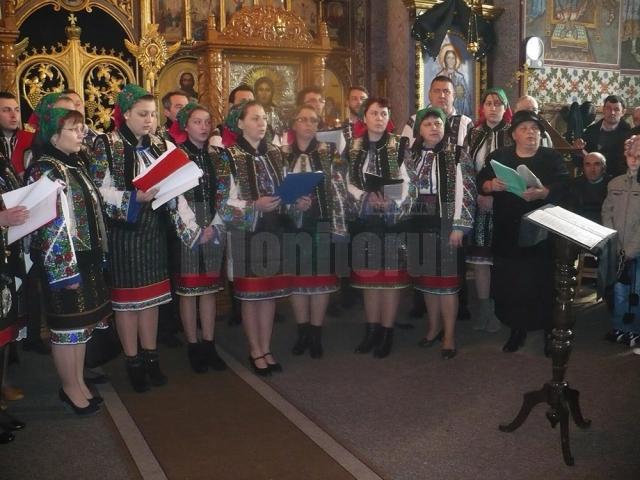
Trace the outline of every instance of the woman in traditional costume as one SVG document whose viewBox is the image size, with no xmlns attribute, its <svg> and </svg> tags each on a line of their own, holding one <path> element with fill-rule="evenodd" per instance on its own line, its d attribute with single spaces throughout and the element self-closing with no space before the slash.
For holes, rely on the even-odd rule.
<svg viewBox="0 0 640 480">
<path fill-rule="evenodd" d="M 177 113 L 177 124 L 187 137 L 180 147 L 203 172 L 198 185 L 178 198 L 179 208 L 195 219 L 202 232 L 197 244 L 192 247 L 182 242 L 176 242 L 173 249 L 177 270 L 174 274 L 174 284 L 176 293 L 179 297 L 180 316 L 188 346 L 188 356 L 192 369 L 197 373 L 205 373 L 209 367 L 215 370 L 225 370 L 226 364 L 218 354 L 214 342 L 214 332 L 216 313 L 216 298 L 215 293 L 223 289 L 221 270 L 224 251 L 225 236 L 221 229 L 221 221 L 216 212 L 215 202 L 217 185 L 215 167 L 217 156 L 209 153 L 208 142 L 212 129 L 210 112 L 205 107 L 196 103 L 189 103 Z M 202 335 L 202 342 L 198 342 L 197 331 L 198 312 L 200 320 Z"/>
<path fill-rule="evenodd" d="M 300 248 L 295 250 L 295 269 L 292 273 L 292 290 L 290 299 L 298 328 L 298 338 L 292 350 L 293 355 L 302 355 L 308 347 L 311 358 L 320 358 L 323 354 L 321 339 L 322 327 L 329 302 L 330 294 L 339 288 L 338 279 L 335 273 L 335 262 L 331 240 L 333 236 L 346 237 L 345 213 L 346 185 L 342 176 L 335 166 L 332 159 L 335 153 L 335 146 L 317 141 L 315 137 L 321 119 L 314 108 L 308 105 L 303 105 L 294 112 L 291 134 L 292 143 L 282 147 L 288 172 L 292 173 L 307 172 L 323 172 L 324 176 L 323 180 L 309 195 L 300 200 L 301 208 L 293 211 L 296 227 L 296 245 Z"/>
<path fill-rule="evenodd" d="M 92 395 L 83 378 L 86 344 L 96 326 L 104 326 L 111 313 L 111 304 L 104 271 L 106 250 L 106 231 L 103 219 L 101 197 L 78 154 L 87 131 L 82 114 L 74 110 L 51 108 L 40 117 L 38 135 L 44 146 L 39 160 L 27 170 L 27 183 L 33 183 L 45 176 L 51 180 L 64 182 L 64 190 L 58 197 L 55 218 L 34 232 L 31 237 L 31 257 L 42 277 L 41 283 L 47 320 L 51 331 L 52 356 L 63 385 L 59 392 L 60 399 L 68 404 L 76 414 L 85 415 L 97 412 L 101 399 Z"/>
<path fill-rule="evenodd" d="M 275 359 L 271 351 L 271 343 L 276 299 L 289 296 L 291 278 L 283 272 L 283 234 L 292 230 L 292 223 L 276 193 L 284 177 L 284 161 L 279 149 L 265 140 L 267 129 L 267 117 L 261 104 L 255 100 L 232 107 L 226 124 L 235 126 L 237 136 L 236 143 L 221 153 L 217 174 L 218 180 L 218 211 L 231 234 L 229 257 L 233 265 L 234 293 L 241 302 L 242 322 L 248 339 L 250 354 L 249 361 L 255 373 L 263 376 L 282 371 L 282 367 Z"/>
<path fill-rule="evenodd" d="M 441 109 L 427 108 L 417 113 L 414 131 L 416 141 L 412 148 L 412 158 L 406 163 L 411 179 L 412 210 L 411 215 L 411 232 L 417 236 L 410 235 L 408 241 L 408 267 L 416 289 L 423 293 L 428 317 L 428 333 L 418 344 L 423 347 L 430 347 L 439 339 L 443 340 L 441 355 L 445 360 L 456 356 L 455 326 L 458 310 L 458 295 L 463 281 L 462 272 L 463 262 L 462 249 L 463 237 L 471 231 L 473 224 L 476 192 L 475 183 L 475 173 L 470 159 L 464 148 L 446 143 L 447 116 Z"/>
<path fill-rule="evenodd" d="M 500 321 L 511 328 L 510 337 L 503 347 L 504 352 L 515 352 L 523 345 L 528 331 L 542 329 L 549 330 L 551 326 L 554 293 L 553 276 L 553 259 L 550 239 L 541 239 L 536 227 L 522 220 L 523 215 L 539 208 L 547 203 L 557 204 L 563 202 L 568 186 L 568 172 L 561 155 L 552 149 L 540 146 L 540 138 L 546 129 L 537 114 L 529 111 L 519 111 L 514 114 L 509 132 L 516 145 L 498 149 L 488 156 L 485 166 L 478 176 L 477 184 L 484 194 L 493 196 L 494 229 L 492 247 L 493 259 L 492 290 L 495 302 L 495 313 Z M 489 160 L 494 160 L 513 169 L 524 164 L 541 182 L 542 187 L 529 187 L 521 196 L 507 190 L 507 185 L 496 176 Z M 545 353 L 548 353 L 548 335 L 545 342 Z"/>
<path fill-rule="evenodd" d="M 166 384 L 167 378 L 160 369 L 157 350 L 158 306 L 171 301 L 171 288 L 168 269 L 167 228 L 169 214 L 183 242 L 193 245 L 201 234 L 194 222 L 188 224 L 183 220 L 174 200 L 153 211 L 150 203 L 157 192 L 155 188 L 144 192 L 136 189 L 132 180 L 168 149 L 166 142 L 151 133 L 156 110 L 155 98 L 136 84 L 127 84 L 118 95 L 114 118 L 118 129 L 95 139 L 91 171 L 104 201 L 109 231 L 109 263 L 112 303 L 119 335 L 126 358 L 126 367 L 134 391 L 143 392 L 149 390 L 149 385 L 160 386 Z M 138 340 L 142 348 L 142 356 L 138 351 Z"/>
<path fill-rule="evenodd" d="M 22 243 L 18 241 L 9 246 L 7 237 L 8 227 L 22 225 L 28 219 L 28 212 L 24 206 L 17 206 L 7 210 L 0 196 L 0 386 L 2 386 L 5 371 L 8 362 L 6 353 L 8 345 L 18 338 L 21 327 L 18 317 L 17 307 L 18 301 L 15 278 L 18 276 L 24 278 Z M 0 195 L 11 191 L 20 187 L 21 183 L 9 160 L 0 154 Z M 11 442 L 14 438 L 12 431 L 23 429 L 25 424 L 11 416 L 8 412 L 0 410 L 0 444 Z"/>
<path fill-rule="evenodd" d="M 473 233 L 471 237 L 471 244 L 466 257 L 466 262 L 474 265 L 474 276 L 477 296 L 479 301 L 478 312 L 478 319 L 473 328 L 477 330 L 484 330 L 491 333 L 497 332 L 500 328 L 500 323 L 493 313 L 494 309 L 493 301 L 490 294 L 491 270 L 492 263 L 491 246 L 493 226 L 492 210 L 493 196 L 485 195 L 480 191 L 477 197 L 477 207 Z M 465 143 L 474 166 L 477 175 L 484 167 L 487 156 L 496 149 L 514 144 L 508 132 L 512 115 L 506 95 L 501 88 L 493 88 L 485 91 L 481 98 L 480 115 L 476 125 L 467 136 Z"/>
<path fill-rule="evenodd" d="M 363 290 L 366 321 L 364 338 L 356 348 L 356 353 L 368 353 L 373 349 L 374 356 L 381 358 L 388 356 L 392 348 L 394 323 L 399 303 L 401 289 L 408 287 L 410 283 L 406 270 L 406 259 L 404 245 L 399 234 L 403 232 L 399 220 L 405 212 L 409 189 L 409 179 L 404 162 L 409 156 L 408 140 L 391 133 L 389 105 L 387 99 L 372 97 L 363 104 L 363 131 L 359 128 L 349 150 L 349 166 L 347 183 L 350 200 L 358 217 L 350 226 L 352 241 L 351 279 L 353 287 Z M 385 186 L 395 187 L 395 194 L 385 193 Z"/>
</svg>

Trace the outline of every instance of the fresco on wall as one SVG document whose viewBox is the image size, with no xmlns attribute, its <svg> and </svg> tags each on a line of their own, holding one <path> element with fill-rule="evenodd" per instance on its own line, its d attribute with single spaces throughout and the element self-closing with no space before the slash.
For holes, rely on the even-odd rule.
<svg viewBox="0 0 640 480">
<path fill-rule="evenodd" d="M 615 67 L 620 66 L 620 30 L 622 9 L 621 0 L 526 0 L 527 19 L 524 26 L 524 38 L 534 36 L 542 38 L 545 44 L 545 62 L 568 65 Z M 631 3 L 639 4 L 640 0 L 622 0 L 624 4 Z"/>
<path fill-rule="evenodd" d="M 623 0 L 622 5 L 621 20 L 622 24 L 621 49 L 621 68 L 625 69 L 640 70 L 640 0 Z"/>
<path fill-rule="evenodd" d="M 160 25 L 158 30 L 165 38 L 168 42 L 172 42 L 181 40 L 183 36 L 183 23 L 184 9 L 183 0 L 154 0 L 153 6 L 155 17 L 155 22 Z"/>
</svg>

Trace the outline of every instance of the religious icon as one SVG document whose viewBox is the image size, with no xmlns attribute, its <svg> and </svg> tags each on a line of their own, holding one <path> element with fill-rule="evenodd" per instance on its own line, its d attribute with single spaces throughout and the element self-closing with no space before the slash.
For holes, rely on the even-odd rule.
<svg viewBox="0 0 640 480">
<path fill-rule="evenodd" d="M 185 71 L 180 74 L 178 82 L 179 89 L 185 92 L 189 97 L 198 100 L 198 93 L 195 89 L 195 77 L 193 72 L 189 71 Z"/>
<path fill-rule="evenodd" d="M 462 62 L 459 53 L 454 45 L 449 43 L 443 45 L 438 56 L 438 62 L 442 69 L 437 74 L 437 76 L 448 76 L 453 82 L 455 89 L 454 107 L 457 113 L 473 117 L 473 109 L 471 101 L 471 97 L 467 81 L 464 74 L 460 70 L 462 67 Z"/>
<path fill-rule="evenodd" d="M 184 5 L 183 0 L 154 0 L 154 7 L 155 21 L 159 26 L 158 30 L 165 38 L 168 42 L 181 40 L 183 35 L 183 27 Z"/>
<path fill-rule="evenodd" d="M 191 2 L 192 32 L 192 40 L 205 40 L 208 18 L 211 14 L 214 14 L 218 22 L 219 19 L 220 9 L 220 0 L 199 0 L 201 1 Z"/>
</svg>

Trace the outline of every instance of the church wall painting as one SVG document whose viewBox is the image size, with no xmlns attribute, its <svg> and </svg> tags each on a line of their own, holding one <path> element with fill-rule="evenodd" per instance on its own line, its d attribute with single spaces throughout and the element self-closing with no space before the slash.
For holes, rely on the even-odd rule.
<svg viewBox="0 0 640 480">
<path fill-rule="evenodd" d="M 545 68 L 528 71 L 527 93 L 533 95 L 543 104 L 567 104 L 574 101 L 581 102 L 588 100 L 600 105 L 609 94 L 620 94 L 630 106 L 640 104 L 640 0 L 525 0 L 526 17 L 523 27 L 523 38 L 534 36 L 542 38 L 545 44 Z"/>
<path fill-rule="evenodd" d="M 182 40 L 184 33 L 184 4 L 183 0 L 154 0 L 153 4 L 154 22 L 159 25 L 158 31 L 163 35 L 168 42 L 173 42 Z"/>
</svg>

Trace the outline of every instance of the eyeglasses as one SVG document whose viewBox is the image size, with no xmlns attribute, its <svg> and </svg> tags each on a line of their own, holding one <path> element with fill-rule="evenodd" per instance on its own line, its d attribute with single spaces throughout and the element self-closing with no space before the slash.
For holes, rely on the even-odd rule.
<svg viewBox="0 0 640 480">
<path fill-rule="evenodd" d="M 316 117 L 297 117 L 296 119 L 295 117 L 295 122 L 300 124 L 305 123 L 312 124 L 314 125 L 319 123 L 319 119 Z"/>
<path fill-rule="evenodd" d="M 83 125 L 78 125 L 74 127 L 70 128 L 62 128 L 62 130 L 66 130 L 71 131 L 77 133 L 75 134 L 81 136 L 85 136 L 88 134 L 89 130 L 88 126 L 85 124 L 81 124 Z"/>
</svg>

